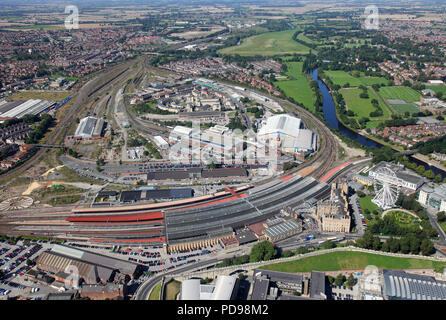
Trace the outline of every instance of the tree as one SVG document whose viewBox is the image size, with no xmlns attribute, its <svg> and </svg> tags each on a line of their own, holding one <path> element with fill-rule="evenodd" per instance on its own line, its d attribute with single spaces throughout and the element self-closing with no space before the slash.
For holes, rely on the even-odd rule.
<svg viewBox="0 0 446 320">
<path fill-rule="evenodd" d="M 276 249 L 271 242 L 267 241 L 263 241 L 263 242 L 257 244 L 252 247 L 250 255 L 250 262 L 268 261 L 275 257 L 277 253 Z"/>
<path fill-rule="evenodd" d="M 355 285 L 355 280 L 353 276 L 354 275 L 350 275 L 347 279 L 346 285 L 348 286 L 346 287 L 351 287 Z"/>
<path fill-rule="evenodd" d="M 331 249 L 336 247 L 336 244 L 331 241 L 326 241 L 322 244 L 322 248 L 325 249 Z"/>
<path fill-rule="evenodd" d="M 334 282 L 336 286 L 342 286 L 346 280 L 346 278 L 344 274 L 341 273 L 337 275 L 335 279 L 335 282 Z"/>
<path fill-rule="evenodd" d="M 405 254 L 406 254 L 410 252 L 410 239 L 408 237 L 404 237 L 400 239 L 400 251 Z"/>
<path fill-rule="evenodd" d="M 383 243 L 381 249 L 382 251 L 386 252 L 390 252 L 390 246 L 388 242 L 389 241 L 387 241 Z"/>
<path fill-rule="evenodd" d="M 300 247 L 296 250 L 296 254 L 305 254 L 309 252 L 307 248 L 305 247 Z"/>
<path fill-rule="evenodd" d="M 335 281 L 335 278 L 333 276 L 329 275 L 327 277 L 328 282 L 332 285 Z"/>
<path fill-rule="evenodd" d="M 381 242 L 379 238 L 380 237 L 374 237 L 373 239 L 372 246 L 373 250 L 379 251 L 381 248 Z"/>
<path fill-rule="evenodd" d="M 421 242 L 415 235 L 411 234 L 409 237 L 410 241 L 409 244 L 411 253 L 416 254 L 418 254 L 420 250 L 420 246 Z"/>
<path fill-rule="evenodd" d="M 427 239 L 425 239 L 421 242 L 420 249 L 422 254 L 427 256 L 432 254 L 435 252 L 435 248 L 434 245 L 431 240 Z"/>
<path fill-rule="evenodd" d="M 215 169 L 216 168 L 216 164 L 213 162 L 212 162 L 208 164 L 207 167 L 209 169 Z"/>
<path fill-rule="evenodd" d="M 438 222 L 442 222 L 446 221 L 446 213 L 443 211 L 439 212 L 438 211 L 437 218 Z"/>
<path fill-rule="evenodd" d="M 395 253 L 399 252 L 400 250 L 400 245 L 398 240 L 392 237 L 388 238 L 390 239 L 387 239 L 386 243 L 388 243 L 390 251 L 390 252 Z"/>
<path fill-rule="evenodd" d="M 97 166 L 101 166 L 105 165 L 105 160 L 103 158 L 99 158 L 96 162 Z"/>
</svg>

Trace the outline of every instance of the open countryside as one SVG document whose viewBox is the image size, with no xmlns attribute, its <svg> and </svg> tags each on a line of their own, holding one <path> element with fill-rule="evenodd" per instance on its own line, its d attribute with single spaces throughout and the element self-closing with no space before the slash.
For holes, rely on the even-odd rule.
<svg viewBox="0 0 446 320">
<path fill-rule="evenodd" d="M 297 31 L 293 30 L 289 30 L 277 32 L 271 32 L 253 36 L 243 40 L 240 45 L 226 48 L 219 51 L 222 54 L 234 55 L 238 54 L 242 56 L 253 56 L 257 55 L 266 56 L 282 55 L 297 54 L 305 54 L 309 53 L 309 48 L 293 40 L 292 36 Z"/>
<path fill-rule="evenodd" d="M 366 76 L 354 77 L 345 71 L 337 70 L 324 70 L 324 74 L 328 76 L 334 84 L 343 87 L 348 85 L 350 87 L 357 87 L 362 85 L 369 86 L 375 84 L 386 84 L 387 82 L 386 78 L 376 77 L 364 77 Z"/>
</svg>

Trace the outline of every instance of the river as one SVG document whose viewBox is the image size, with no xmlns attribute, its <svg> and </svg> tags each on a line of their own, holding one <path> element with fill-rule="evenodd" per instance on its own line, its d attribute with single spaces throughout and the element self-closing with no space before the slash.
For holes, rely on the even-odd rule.
<svg viewBox="0 0 446 320">
<path fill-rule="evenodd" d="M 372 147 L 381 148 L 383 145 L 360 134 L 346 127 L 337 119 L 335 105 L 334 101 L 329 89 L 325 84 L 318 76 L 318 69 L 315 69 L 310 72 L 311 77 L 318 82 L 318 87 L 321 92 L 323 100 L 323 112 L 324 118 L 326 122 L 332 129 L 337 130 L 343 135 L 353 140 L 358 141 L 362 145 L 368 147 Z M 440 173 L 444 179 L 446 176 L 446 172 L 436 167 L 409 156 L 409 160 L 419 165 L 423 165 L 426 170 L 432 170 L 436 174 Z"/>
</svg>

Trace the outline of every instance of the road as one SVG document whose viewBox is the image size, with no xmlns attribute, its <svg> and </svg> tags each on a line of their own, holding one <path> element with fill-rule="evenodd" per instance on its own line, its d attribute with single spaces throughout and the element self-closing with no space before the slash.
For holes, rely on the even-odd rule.
<svg viewBox="0 0 446 320">
<path fill-rule="evenodd" d="M 209 265 L 210 266 L 217 264 L 220 261 L 216 259 L 210 259 L 212 260 L 207 260 L 192 264 L 185 267 L 168 272 L 161 274 L 149 279 L 149 280 L 141 285 L 133 296 L 133 300 L 148 300 L 150 292 L 157 283 L 161 281 L 163 277 L 170 276 L 181 273 L 194 270 L 195 269 L 205 267 Z"/>
<path fill-rule="evenodd" d="M 358 195 L 355 193 L 354 195 L 350 197 L 350 203 L 353 209 L 353 211 L 355 219 L 356 227 L 359 235 L 361 236 L 365 233 L 365 229 L 363 224 L 362 223 L 362 217 L 361 219 L 359 208 L 357 204 L 357 201 L 359 201 Z"/>
</svg>

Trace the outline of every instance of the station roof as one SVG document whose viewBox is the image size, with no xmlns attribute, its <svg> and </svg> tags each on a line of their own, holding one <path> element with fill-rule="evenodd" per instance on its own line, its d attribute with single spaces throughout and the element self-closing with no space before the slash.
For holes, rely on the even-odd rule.
<svg viewBox="0 0 446 320">
<path fill-rule="evenodd" d="M 393 299 L 416 300 L 446 300 L 446 283 L 437 281 L 434 277 L 414 274 L 409 274 L 403 271 L 384 270 L 383 271 L 385 292 L 386 296 Z"/>
</svg>

